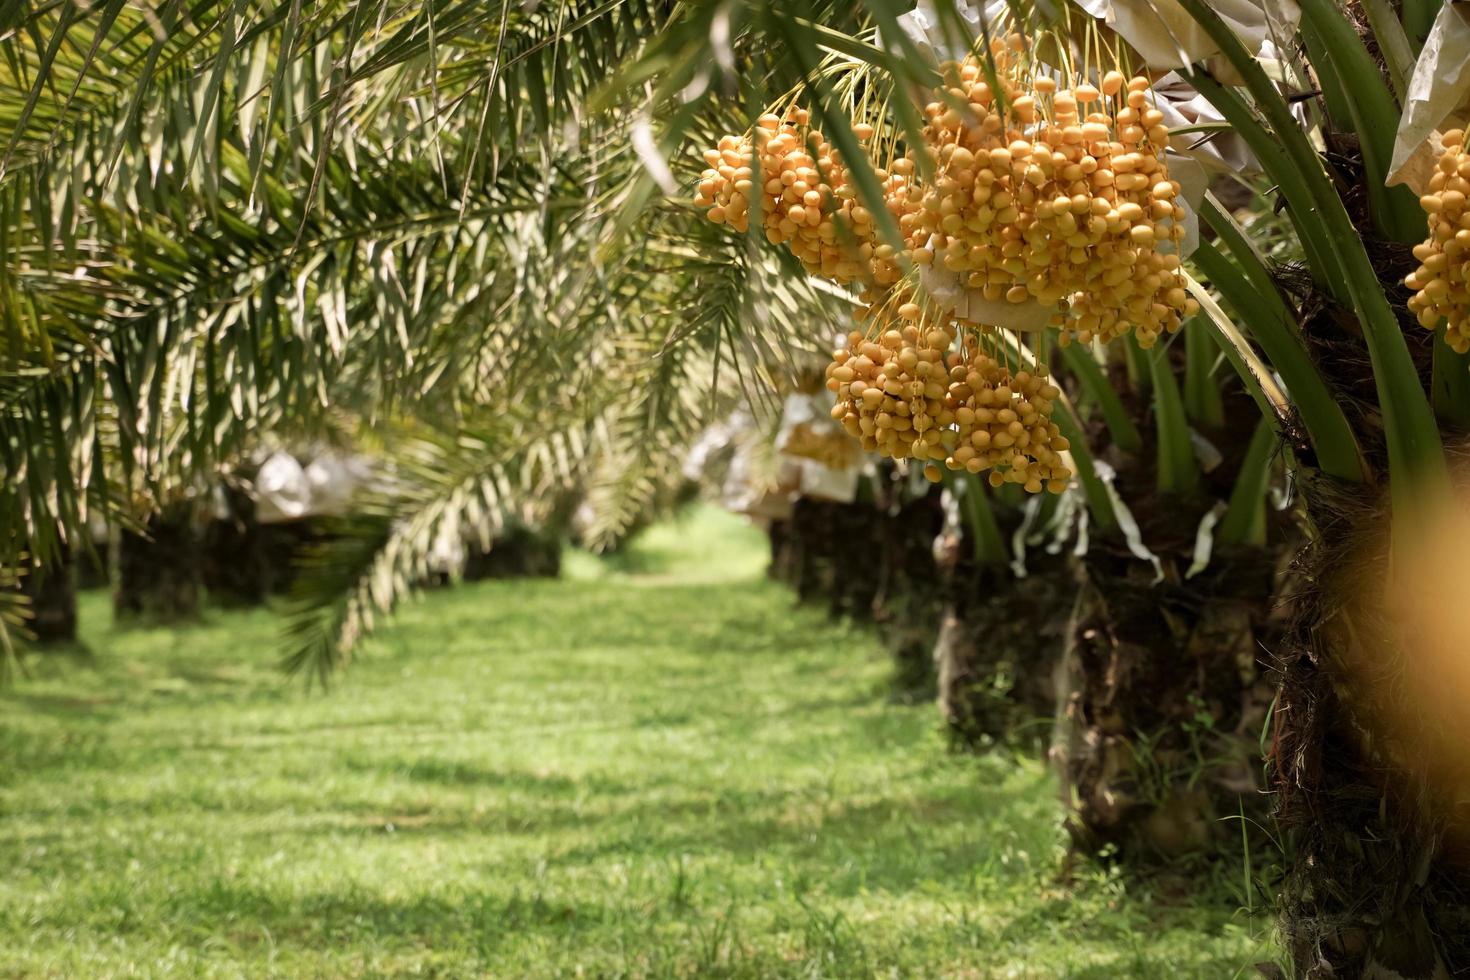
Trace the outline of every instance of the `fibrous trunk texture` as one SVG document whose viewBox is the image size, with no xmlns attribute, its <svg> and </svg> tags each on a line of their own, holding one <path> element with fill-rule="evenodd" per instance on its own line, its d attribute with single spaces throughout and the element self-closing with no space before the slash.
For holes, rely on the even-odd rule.
<svg viewBox="0 0 1470 980">
<path fill-rule="evenodd" d="M 110 559 L 110 546 L 104 535 L 98 539 L 80 543 L 72 550 L 72 558 L 76 573 L 76 584 L 79 589 L 91 589 L 106 586 L 111 580 Z"/>
<path fill-rule="evenodd" d="M 848 503 L 798 498 L 791 518 L 770 524 L 771 577 L 791 585 L 802 602 L 826 606 L 833 615 L 874 622 L 895 663 L 895 689 L 905 697 L 927 696 L 933 692 L 933 649 L 944 607 L 933 545 L 944 523 L 938 487 L 907 500 L 901 480 L 882 480 L 876 500 L 861 499 Z"/>
<path fill-rule="evenodd" d="M 468 581 L 484 579 L 534 577 L 556 577 L 561 573 L 562 541 L 560 532 L 553 528 L 533 528 L 519 522 L 508 523 L 495 537 L 489 549 L 481 549 L 477 540 L 471 540 L 467 547 L 463 578 Z"/>
<path fill-rule="evenodd" d="M 182 504 L 169 507 L 151 516 L 146 525 L 146 534 L 139 534 L 123 529 L 118 536 L 117 572 L 118 576 L 114 596 L 115 613 L 121 619 L 139 619 L 165 622 L 195 617 L 199 613 L 202 575 L 199 533 L 193 504 Z"/>
<path fill-rule="evenodd" d="M 212 601 L 229 606 L 249 606 L 263 603 L 271 592 L 275 573 L 271 557 L 267 552 L 265 528 L 257 522 L 255 504 L 248 494 L 236 487 L 225 487 L 224 492 L 226 516 L 216 516 L 205 526 L 201 548 L 202 581 Z"/>
<path fill-rule="evenodd" d="M 881 564 L 873 604 L 875 623 L 895 665 L 895 692 L 910 698 L 932 698 L 935 688 L 933 653 L 944 611 L 944 597 L 934 545 L 945 524 L 938 485 L 922 495 L 904 500 L 895 482 L 893 498 L 879 514 Z M 864 574 L 861 566 L 848 565 L 843 574 Z"/>
<path fill-rule="evenodd" d="M 1039 748 L 1046 743 L 1055 709 L 1054 674 L 1063 650 L 1078 584 L 1066 556 L 1042 554 L 1029 557 L 1026 576 L 1019 579 L 1008 565 L 961 560 L 943 583 L 946 599 L 934 652 L 940 710 L 953 741 L 968 747 L 1007 740 Z"/>
<path fill-rule="evenodd" d="M 1436 656 L 1458 661 L 1470 654 L 1464 635 L 1449 637 L 1449 646 L 1416 644 L 1385 604 L 1383 569 L 1389 568 L 1388 509 L 1378 490 L 1341 486 L 1319 477 L 1303 484 L 1313 537 L 1300 562 L 1303 582 L 1297 617 L 1279 649 L 1280 690 L 1269 759 L 1278 820 L 1290 859 L 1281 892 L 1283 935 L 1299 975 L 1310 980 L 1333 978 L 1445 978 L 1470 976 L 1470 759 L 1462 685 L 1454 684 L 1454 663 L 1436 663 Z M 1438 694 L 1449 700 L 1435 709 Z"/>
<path fill-rule="evenodd" d="M 1277 649 L 1279 693 L 1270 734 L 1269 773 L 1287 872 L 1279 894 L 1283 938 L 1298 976 L 1308 980 L 1470 977 L 1470 772 L 1470 732 L 1464 729 L 1470 693 L 1454 682 L 1461 665 L 1470 661 L 1465 629 L 1425 643 L 1387 606 L 1383 579 L 1390 562 L 1388 486 L 1382 483 L 1348 486 L 1311 471 L 1309 453 L 1298 473 L 1309 541 L 1299 560 L 1299 597 L 1290 629 Z M 1304 274 L 1283 268 L 1276 279 L 1297 301 L 1303 334 L 1316 365 L 1333 387 L 1374 473 L 1387 474 L 1388 458 L 1372 360 L 1355 317 L 1328 299 Z M 1444 340 L 1414 325 L 1402 280 L 1418 264 L 1408 246 L 1369 239 L 1364 242 L 1390 295 L 1425 392 L 1433 389 L 1432 352 Z M 1465 433 L 1445 423 L 1443 434 L 1464 488 Z M 1458 610 L 1457 595 L 1441 604 Z"/>
<path fill-rule="evenodd" d="M 802 540 L 794 521 L 790 519 L 771 520 L 767 530 L 770 547 L 770 559 L 767 571 L 769 577 L 794 589 L 797 583 L 802 556 L 801 549 Z"/>
<path fill-rule="evenodd" d="M 1070 833 L 1080 849 L 1093 852 L 1110 845 L 1131 861 L 1239 846 L 1241 827 L 1224 817 L 1264 815 L 1264 796 L 1257 780 L 1260 733 L 1272 698 L 1257 657 L 1281 632 L 1280 618 L 1272 613 L 1278 584 L 1272 555 L 1252 549 L 1216 554 L 1207 569 L 1188 578 L 1189 555 L 1161 555 L 1162 582 L 1152 565 L 1118 548 L 1094 545 L 1082 563 L 1082 581 L 1059 681 L 1056 732 L 1052 752 L 1062 783 Z"/>
<path fill-rule="evenodd" d="M 75 641 L 77 634 L 77 590 L 74 564 L 70 548 L 62 545 L 59 560 L 45 568 L 31 569 L 21 582 L 20 589 L 30 600 L 30 622 L 26 625 L 38 644 L 69 643 Z"/>
<path fill-rule="evenodd" d="M 801 601 L 826 606 L 834 616 L 848 616 L 861 620 L 871 619 L 877 586 L 877 576 L 863 573 L 859 564 L 864 544 L 870 541 L 877 516 L 870 502 L 847 503 L 801 498 L 796 501 L 791 519 L 773 524 L 773 573 L 792 585 Z"/>
</svg>

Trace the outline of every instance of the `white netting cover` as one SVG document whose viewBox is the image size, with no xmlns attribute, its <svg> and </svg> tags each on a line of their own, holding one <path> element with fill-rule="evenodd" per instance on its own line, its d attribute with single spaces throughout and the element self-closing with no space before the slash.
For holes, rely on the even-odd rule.
<svg viewBox="0 0 1470 980">
<path fill-rule="evenodd" d="M 1229 84 L 1238 84 L 1242 81 L 1232 67 L 1219 54 L 1220 48 L 1177 0 L 1075 0 L 1080 8 L 1102 21 L 1138 52 L 1152 69 L 1177 69 L 1205 61 L 1212 74 Z M 1235 33 L 1253 55 L 1260 56 L 1267 42 L 1285 43 L 1289 40 L 1301 15 L 1296 0 L 1211 0 L 1211 7 Z"/>
<path fill-rule="evenodd" d="M 824 391 L 820 394 L 793 393 L 787 397 L 775 446 L 790 475 L 790 460 L 796 465 L 794 477 L 787 476 L 800 496 L 849 504 L 854 500 L 863 463 L 861 447 L 831 416 L 832 396 Z"/>
<path fill-rule="evenodd" d="M 761 429 L 749 413 L 742 411 L 731 416 L 729 437 L 734 449 L 720 493 L 721 504 L 729 510 L 746 515 L 758 521 L 783 520 L 791 516 L 794 502 L 795 483 L 788 477 L 783 479 L 780 462 L 789 458 L 779 457 L 774 482 L 767 470 L 768 457 L 764 452 Z"/>
<path fill-rule="evenodd" d="M 328 451 L 317 456 L 304 470 L 311 492 L 310 512 L 312 516 L 341 516 L 347 512 L 354 495 L 370 476 L 369 468 L 364 460 L 334 451 Z"/>
<path fill-rule="evenodd" d="M 293 456 L 283 451 L 276 451 L 261 464 L 253 482 L 257 521 L 261 524 L 283 523 L 300 519 L 309 513 L 312 495 L 311 485 L 302 466 Z"/>
<path fill-rule="evenodd" d="M 1470 4 L 1453 2 L 1443 5 L 1421 51 L 1408 85 L 1404 101 L 1404 111 L 1397 134 L 1390 169 L 1389 183 L 1406 183 L 1419 195 L 1425 194 L 1441 153 L 1439 138 L 1441 131 L 1462 127 L 1470 120 Z"/>
</svg>

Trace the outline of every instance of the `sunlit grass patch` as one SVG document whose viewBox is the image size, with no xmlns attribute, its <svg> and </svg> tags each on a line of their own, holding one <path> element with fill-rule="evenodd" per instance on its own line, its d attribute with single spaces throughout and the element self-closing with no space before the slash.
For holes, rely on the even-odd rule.
<svg viewBox="0 0 1470 980">
<path fill-rule="evenodd" d="M 762 578 L 764 539 L 730 517 L 704 510 L 644 538 L 642 557 L 564 582 L 492 582 L 432 593 L 406 608 L 331 691 L 311 693 L 275 673 L 277 621 L 268 612 L 213 614 L 202 625 L 175 632 L 110 630 L 104 595 L 84 597 L 84 637 L 92 655 L 38 667 L 35 678 L 2 695 L 0 791 L 0 976 L 685 976 L 1228 977 L 1256 954 L 1256 934 L 1217 879 L 1204 875 L 1192 900 L 1154 904 L 1152 890 L 1093 870 L 1061 883 L 1062 839 L 1053 785 L 1038 762 L 947 753 L 931 708 L 895 705 L 885 695 L 887 664 L 866 632 L 793 606 L 788 592 Z"/>
</svg>

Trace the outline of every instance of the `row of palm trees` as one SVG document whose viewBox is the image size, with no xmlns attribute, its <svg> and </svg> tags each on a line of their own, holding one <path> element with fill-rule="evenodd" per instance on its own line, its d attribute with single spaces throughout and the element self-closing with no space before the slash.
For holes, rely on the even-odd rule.
<svg viewBox="0 0 1470 980">
<path fill-rule="evenodd" d="M 900 143 L 917 135 L 909 92 L 932 77 L 891 0 L 674 4 L 633 0 L 547 4 L 269 0 L 57 1 L 0 14 L 0 469 L 0 551 L 8 578 L 23 564 L 56 562 L 94 513 L 137 529 L 198 478 L 230 466 L 266 430 L 291 439 L 342 433 L 393 462 L 396 475 L 321 552 L 290 623 L 288 663 L 325 674 L 413 583 L 442 527 L 557 501 L 559 488 L 582 486 L 605 534 L 613 538 L 667 493 L 684 444 L 735 401 L 767 402 L 771 379 L 826 344 L 849 299 L 805 278 L 781 252 L 700 220 L 682 201 L 706 147 L 797 87 L 836 143 L 856 147 L 849 111 L 858 98 Z M 1404 85 L 1439 3 L 1305 0 L 1270 72 L 1204 0 L 1153 0 L 1210 51 L 1179 73 L 1224 116 L 1221 126 L 1250 148 L 1266 174 L 1258 209 L 1278 216 L 1247 232 L 1225 207 L 1203 207 L 1212 238 L 1190 260 L 1206 310 L 1172 347 L 1057 362 L 1079 404 L 1074 433 L 1089 534 L 1080 587 L 1047 590 L 1076 597 L 1061 655 L 1080 749 L 1069 757 L 1109 801 L 1145 782 L 1121 754 L 1128 731 L 1177 730 L 1154 756 L 1183 753 L 1180 697 L 1217 702 L 1213 726 L 1248 730 L 1259 681 L 1241 651 L 1269 650 L 1268 772 L 1291 870 L 1281 892 L 1290 952 L 1304 974 L 1433 976 L 1470 965 L 1459 920 L 1467 880 L 1455 852 L 1454 765 L 1413 768 L 1407 730 L 1381 724 L 1415 714 L 1413 697 L 1434 683 L 1370 683 L 1352 665 L 1374 663 L 1374 678 L 1408 676 L 1437 637 L 1403 639 L 1365 567 L 1406 577 L 1444 529 L 1438 506 L 1453 485 L 1450 452 L 1470 405 L 1466 363 L 1403 314 L 1400 279 L 1419 226 L 1412 195 L 1383 185 Z M 969 495 L 971 545 L 925 619 L 981 631 L 1032 615 L 1009 597 L 1036 594 L 993 545 L 1016 518 Z M 1111 4 L 998 4 L 1061 39 Z M 1293 521 L 1282 521 L 1262 503 L 1278 455 L 1297 494 Z M 1199 527 L 1221 499 L 1211 563 L 1191 577 Z M 1291 587 L 1276 582 L 1277 556 L 1304 540 Z M 1219 466 L 1196 466 L 1190 427 L 1216 445 Z M 1107 814 L 1082 808 L 1077 826 L 1107 836 Z M 1295 595 L 1290 620 L 1272 614 L 1271 595 Z M 934 4 L 936 19 L 963 26 L 954 3 Z M 1158 565 L 1134 557 L 1141 540 Z"/>
</svg>

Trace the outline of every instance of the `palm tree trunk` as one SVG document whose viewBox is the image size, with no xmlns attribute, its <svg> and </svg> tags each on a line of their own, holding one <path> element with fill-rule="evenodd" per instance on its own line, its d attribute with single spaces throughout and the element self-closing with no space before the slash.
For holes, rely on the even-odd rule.
<svg viewBox="0 0 1470 980">
<path fill-rule="evenodd" d="M 1303 466 L 1298 477 L 1307 542 L 1299 558 L 1298 606 L 1273 658 L 1280 682 L 1267 759 L 1277 824 L 1289 859 L 1280 891 L 1283 939 L 1301 977 L 1440 978 L 1470 976 L 1470 854 L 1467 734 L 1457 730 L 1463 706 L 1451 704 L 1449 719 L 1426 712 L 1425 686 L 1438 682 L 1433 652 L 1393 626 L 1400 614 L 1388 609 L 1380 571 L 1389 567 L 1390 502 L 1387 482 L 1347 485 Z M 1293 297 L 1312 358 L 1343 406 L 1374 473 L 1387 473 L 1387 454 L 1371 359 L 1351 317 L 1318 294 L 1308 279 L 1279 270 L 1278 283 Z M 1381 282 L 1388 284 L 1425 391 L 1434 388 L 1433 349 L 1444 342 L 1410 322 L 1400 284 L 1416 263 L 1406 246 L 1369 240 L 1369 250 Z M 1466 434 L 1442 421 L 1451 455 L 1463 459 Z M 1463 637 L 1454 637 L 1453 661 L 1460 662 Z M 1447 677 L 1444 691 L 1461 694 Z"/>
<path fill-rule="evenodd" d="M 1207 565 L 1191 575 L 1200 524 L 1216 500 L 1231 500 L 1252 435 L 1249 426 L 1205 428 L 1220 457 L 1177 491 L 1161 490 L 1160 426 L 1149 421 L 1163 411 L 1161 398 L 1131 392 L 1124 398 L 1144 440 L 1135 454 L 1112 453 L 1117 487 L 1155 561 L 1138 558 L 1120 532 L 1095 536 L 1078 563 L 1079 584 L 1058 680 L 1052 760 L 1061 780 L 1068 830 L 1080 851 L 1112 850 L 1132 863 L 1145 863 L 1187 852 L 1239 853 L 1242 814 L 1258 825 L 1268 813 L 1260 773 L 1260 735 L 1273 700 L 1261 653 L 1274 647 L 1286 627 L 1280 604 L 1295 538 L 1281 521 L 1267 521 L 1266 546 L 1214 544 Z M 1224 418 L 1250 418 L 1254 408 L 1241 390 L 1222 391 Z"/>
<path fill-rule="evenodd" d="M 1067 556 L 1043 554 L 1028 556 L 1026 577 L 1018 579 L 1010 567 L 961 559 L 946 577 L 946 602 L 934 651 L 939 707 L 950 736 L 958 744 L 973 748 L 988 742 L 1012 740 L 1039 748 L 1045 745 L 1055 707 L 1054 671 L 1062 655 L 1077 584 Z"/>
<path fill-rule="evenodd" d="M 332 524 L 334 519 L 330 517 L 304 517 L 296 520 L 259 525 L 264 566 L 267 576 L 267 592 L 272 595 L 288 595 L 298 576 L 298 564 L 304 554 L 333 536 Z"/>
<path fill-rule="evenodd" d="M 21 582 L 20 591 L 30 598 L 30 621 L 27 625 L 36 642 L 43 645 L 73 643 L 77 637 L 77 596 L 76 571 L 70 546 L 63 545 L 59 559 L 55 564 L 42 568 L 32 568 Z"/>
<path fill-rule="evenodd" d="M 890 472 L 872 499 L 861 497 L 850 504 L 799 497 L 789 520 L 773 521 L 769 529 L 772 556 L 768 574 L 794 588 L 800 601 L 825 605 L 833 615 L 874 622 L 895 663 L 895 690 L 905 697 L 929 697 L 934 688 L 933 651 L 944 604 L 933 545 L 944 524 L 938 486 L 914 499 L 906 499 L 899 475 Z"/>
<path fill-rule="evenodd" d="M 170 505 L 151 516 L 146 525 L 146 535 L 123 530 L 119 533 L 117 545 L 117 580 L 114 596 L 115 615 L 121 620 L 169 622 L 197 617 L 199 611 L 202 579 L 200 544 L 195 505 L 191 502 Z"/>
<path fill-rule="evenodd" d="M 72 558 L 76 571 L 76 584 L 79 589 L 101 588 L 109 583 L 111 578 L 110 561 L 111 550 L 105 527 L 99 529 L 98 533 L 93 533 L 89 527 L 87 531 L 91 540 L 78 544 L 72 551 Z"/>
<path fill-rule="evenodd" d="M 1080 848 L 1092 852 L 1110 844 L 1131 861 L 1238 845 L 1241 828 L 1223 819 L 1240 814 L 1264 816 L 1264 796 L 1256 778 L 1259 735 L 1272 699 L 1257 654 L 1275 642 L 1282 626 L 1272 607 L 1277 592 L 1272 554 L 1254 548 L 1216 556 L 1202 574 L 1186 579 L 1190 554 L 1160 554 L 1165 578 L 1156 584 L 1154 568 L 1124 551 L 1095 546 L 1088 554 L 1066 654 L 1054 756 L 1065 788 L 1069 831 Z"/>
<path fill-rule="evenodd" d="M 907 500 L 902 480 L 890 479 L 880 498 L 877 586 L 872 605 L 879 633 L 894 662 L 894 689 L 899 696 L 917 700 L 935 697 L 936 683 L 933 654 L 942 622 L 945 598 L 935 546 L 945 524 L 940 487 L 933 484 L 924 494 Z"/>
<path fill-rule="evenodd" d="M 831 614 L 865 621 L 872 619 L 878 579 L 865 571 L 865 559 L 875 523 L 879 518 L 871 503 L 862 500 L 847 503 L 803 497 L 797 500 L 790 520 L 773 523 L 771 531 L 773 546 L 772 574 L 792 585 L 801 601 L 826 605 Z"/>
<path fill-rule="evenodd" d="M 795 503 L 790 525 L 798 542 L 793 584 L 799 600 L 805 603 L 831 602 L 835 591 L 834 571 L 840 547 L 838 539 L 841 523 L 836 513 L 841 504 L 801 496 Z"/>
<path fill-rule="evenodd" d="M 1307 511 L 1316 533 L 1301 560 L 1305 570 L 1300 609 L 1279 650 L 1281 685 L 1268 760 L 1276 794 L 1276 816 L 1292 858 L 1281 891 L 1284 939 L 1302 977 L 1361 977 L 1448 978 L 1470 975 L 1470 820 L 1466 820 L 1469 778 L 1461 704 L 1448 705 L 1449 717 L 1437 715 L 1423 685 L 1437 682 L 1433 650 L 1406 642 L 1370 569 L 1387 567 L 1389 515 L 1382 488 L 1344 487 L 1320 476 L 1303 482 Z M 1447 677 L 1445 691 L 1458 698 L 1464 692 Z M 1452 657 L 1457 660 L 1464 637 L 1456 637 Z"/>
<path fill-rule="evenodd" d="M 832 614 L 863 622 L 870 622 L 874 619 L 878 584 L 876 577 L 867 573 L 866 566 L 871 557 L 871 541 L 874 523 L 878 516 L 871 500 L 860 499 L 850 504 L 836 504 L 829 518 L 829 526 L 832 531 L 832 554 L 828 576 L 830 591 L 829 607 Z"/>
<path fill-rule="evenodd" d="M 518 521 L 509 523 L 495 537 L 489 549 L 481 549 L 477 540 L 470 540 L 467 546 L 463 576 L 466 581 L 503 578 L 556 577 L 560 575 L 563 540 L 561 530 L 553 525 L 534 528 Z"/>
<path fill-rule="evenodd" d="M 770 547 L 770 560 L 766 570 L 769 577 L 790 587 L 795 588 L 801 560 L 801 538 L 793 520 L 789 518 L 770 521 L 767 530 Z"/>
<path fill-rule="evenodd" d="M 244 607 L 263 604 L 271 591 L 273 571 L 267 551 L 264 530 L 256 519 L 256 507 L 250 496 L 238 487 L 226 486 L 224 490 L 227 516 L 212 518 L 205 528 L 201 545 L 202 581 L 211 599 L 226 606 Z"/>
</svg>

